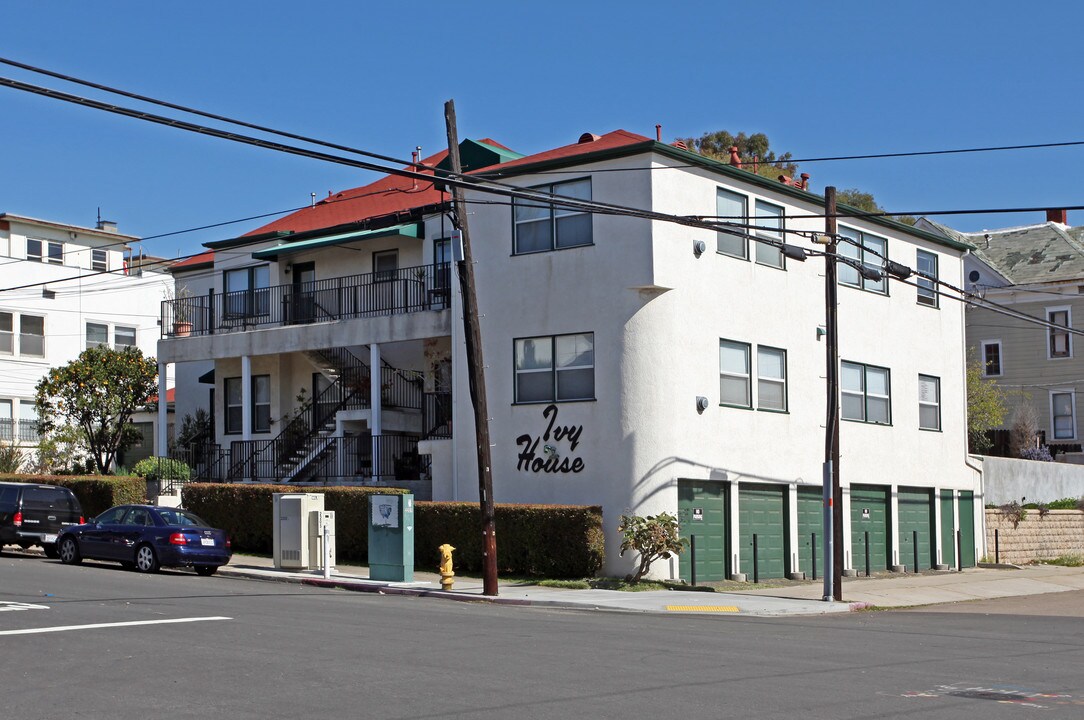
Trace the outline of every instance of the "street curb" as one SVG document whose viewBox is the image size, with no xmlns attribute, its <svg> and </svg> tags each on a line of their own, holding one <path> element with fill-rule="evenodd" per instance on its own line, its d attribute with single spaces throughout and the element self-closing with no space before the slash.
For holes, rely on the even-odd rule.
<svg viewBox="0 0 1084 720">
<path fill-rule="evenodd" d="M 1008 563 L 990 563 L 980 562 L 976 564 L 978 568 L 988 569 L 1009 570 L 1019 570 L 1024 569 L 1019 565 Z"/>
</svg>

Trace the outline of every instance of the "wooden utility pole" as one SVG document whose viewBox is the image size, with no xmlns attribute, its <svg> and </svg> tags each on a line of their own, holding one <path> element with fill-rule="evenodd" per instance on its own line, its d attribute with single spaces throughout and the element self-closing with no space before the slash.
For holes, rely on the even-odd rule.
<svg viewBox="0 0 1084 720">
<path fill-rule="evenodd" d="M 836 187 L 825 187 L 825 217 L 826 251 L 825 261 L 826 341 L 826 364 L 827 410 L 824 471 L 825 525 L 826 544 L 825 599 L 842 600 L 843 542 L 843 506 L 839 462 L 840 398 L 838 329 L 837 314 L 837 218 Z"/>
<path fill-rule="evenodd" d="M 485 595 L 498 596 L 498 585 L 494 505 L 493 501 L 488 410 L 484 378 L 484 366 L 478 317 L 474 270 L 468 228 L 468 215 L 463 199 L 462 186 L 450 186 L 453 203 L 453 224 L 460 232 L 462 243 L 462 257 L 457 266 L 462 295 L 463 317 L 470 394 L 474 413 L 477 450 L 478 478 L 483 540 L 483 591 Z M 456 176 L 462 173 L 454 101 L 450 100 L 445 103 L 445 115 L 451 170 Z"/>
</svg>

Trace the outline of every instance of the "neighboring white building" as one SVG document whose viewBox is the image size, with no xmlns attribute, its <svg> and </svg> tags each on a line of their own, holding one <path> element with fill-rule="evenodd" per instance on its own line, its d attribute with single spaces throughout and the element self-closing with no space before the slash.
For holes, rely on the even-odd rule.
<svg viewBox="0 0 1084 720">
<path fill-rule="evenodd" d="M 135 346 L 152 357 L 155 353 L 161 304 L 173 279 L 159 270 L 128 266 L 129 244 L 140 238 L 118 233 L 114 223 L 102 221 L 95 229 L 6 214 L 0 214 L 0 306 L 0 441 L 15 441 L 28 448 L 36 446 L 38 438 L 34 399 L 36 385 L 48 370 L 74 360 L 87 347 L 103 344 L 114 347 Z M 147 452 L 153 447 L 153 426 L 143 427 Z"/>
<path fill-rule="evenodd" d="M 819 257 L 802 263 L 782 257 L 777 247 L 728 234 L 618 215 L 593 215 L 516 202 L 473 191 L 468 194 L 489 407 L 495 501 L 602 505 L 607 538 L 607 573 L 627 573 L 633 559 L 618 557 L 620 514 L 676 513 L 686 536 L 696 536 L 698 581 L 753 575 L 753 536 L 761 578 L 812 572 L 822 544 L 820 501 L 825 422 L 824 265 Z M 175 331 L 168 306 L 158 360 L 166 363 L 214 360 L 220 472 L 230 479 L 374 483 L 410 487 L 437 500 L 477 500 L 477 473 L 457 282 L 449 268 L 451 227 L 446 196 L 428 184 L 387 178 L 335 196 L 239 239 L 215 243 L 216 290 L 181 311 L 194 325 Z M 899 566 L 954 564 L 959 530 L 964 566 L 973 565 L 982 542 L 981 477 L 966 461 L 963 307 L 928 288 L 863 280 L 852 266 L 840 265 L 839 318 L 842 371 L 841 477 L 844 488 L 845 567 L 864 570 L 867 541 L 873 570 Z M 519 186 L 546 188 L 557 194 L 680 215 L 748 217 L 766 237 L 813 249 L 808 239 L 782 230 L 824 231 L 823 198 L 642 136 L 618 131 L 524 158 L 489 141 L 463 143 L 465 169 Z M 879 218 L 840 222 L 841 253 L 879 267 L 883 256 L 957 284 L 968 245 Z M 293 422 L 299 387 L 323 397 L 302 420 Z M 688 552 L 658 574 L 690 578 Z"/>
</svg>

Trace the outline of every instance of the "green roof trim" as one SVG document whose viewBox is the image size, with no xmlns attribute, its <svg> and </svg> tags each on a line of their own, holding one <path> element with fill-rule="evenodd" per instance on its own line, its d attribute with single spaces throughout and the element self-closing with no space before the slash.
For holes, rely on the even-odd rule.
<svg viewBox="0 0 1084 720">
<path fill-rule="evenodd" d="M 392 237 L 419 238 L 423 236 L 424 228 L 422 222 L 402 224 L 375 230 L 356 231 L 290 242 L 255 252 L 251 255 L 254 259 L 269 260 L 276 260 L 279 256 L 319 248 L 342 244 L 350 242 Z"/>
<path fill-rule="evenodd" d="M 272 231 L 263 233 L 243 236 L 222 240 L 203 243 L 203 246 L 212 249 L 224 249 L 239 245 L 252 244 L 260 241 L 273 239 L 281 237 L 287 237 L 293 234 L 293 231 Z"/>
<path fill-rule="evenodd" d="M 480 177 L 499 178 L 530 174 L 547 170 L 652 152 L 707 169 L 749 184 L 756 185 L 824 209 L 824 196 L 792 187 L 745 170 L 733 167 L 727 163 L 702 156 L 698 153 L 653 140 L 642 142 L 566 157 L 519 165 L 508 168 L 495 167 L 485 172 L 476 173 Z M 956 250 L 964 252 L 974 249 L 972 244 L 961 242 L 884 217 L 876 216 L 861 216 L 862 210 L 840 203 L 837 208 L 839 212 L 860 215 L 854 220 L 862 220 Z"/>
<path fill-rule="evenodd" d="M 465 139 L 459 145 L 461 167 L 464 173 L 475 169 L 495 165 L 524 157 L 524 155 L 513 151 L 473 140 Z M 437 165 L 438 169 L 450 172 L 451 168 L 450 158 L 446 157 Z"/>
</svg>

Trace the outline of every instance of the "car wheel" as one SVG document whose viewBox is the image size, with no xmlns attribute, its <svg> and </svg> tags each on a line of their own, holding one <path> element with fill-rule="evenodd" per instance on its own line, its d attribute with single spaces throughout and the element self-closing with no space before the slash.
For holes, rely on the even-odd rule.
<svg viewBox="0 0 1084 720">
<path fill-rule="evenodd" d="M 73 537 L 63 537 L 60 541 L 57 547 L 57 552 L 62 563 L 67 564 L 77 564 L 81 562 L 81 556 L 77 542 Z"/>
<path fill-rule="evenodd" d="M 135 566 L 138 571 L 144 573 L 153 573 L 158 571 L 159 567 L 159 563 L 154 550 L 150 545 L 144 544 L 136 548 L 135 562 Z"/>
<path fill-rule="evenodd" d="M 206 577 L 215 574 L 219 566 L 201 565 L 197 565 L 194 569 L 198 575 Z"/>
</svg>

